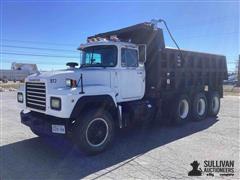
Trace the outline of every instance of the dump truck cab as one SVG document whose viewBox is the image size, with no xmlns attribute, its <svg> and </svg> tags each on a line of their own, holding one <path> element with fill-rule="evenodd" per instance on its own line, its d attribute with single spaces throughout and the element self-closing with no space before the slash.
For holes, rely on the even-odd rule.
<svg viewBox="0 0 240 180">
<path fill-rule="evenodd" d="M 101 85 L 105 84 L 112 91 L 117 102 L 121 102 L 141 99 L 144 95 L 145 89 L 145 70 L 144 68 L 145 56 L 141 58 L 139 55 L 139 50 L 145 50 L 142 45 L 138 45 L 130 43 L 123 42 L 117 41 L 116 36 L 114 41 L 110 40 L 100 39 L 86 44 L 82 44 L 79 48 L 81 52 L 81 62 L 80 71 L 87 72 L 96 78 L 91 81 L 86 75 L 86 81 L 84 81 L 85 76 L 83 72 L 83 86 L 88 85 L 92 86 L 97 84 Z M 96 90 L 96 95 L 100 93 Z M 126 89 L 126 87 L 131 87 L 130 89 Z"/>
</svg>

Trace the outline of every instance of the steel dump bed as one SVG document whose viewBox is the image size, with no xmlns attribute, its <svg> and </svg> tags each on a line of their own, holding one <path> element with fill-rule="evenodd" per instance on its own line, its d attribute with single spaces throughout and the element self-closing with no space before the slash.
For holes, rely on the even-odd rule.
<svg viewBox="0 0 240 180">
<path fill-rule="evenodd" d="M 168 48 L 164 48 L 156 53 L 146 65 L 147 77 L 147 90 L 148 94 L 155 94 L 161 92 L 165 93 L 176 92 L 180 92 L 187 89 L 189 90 L 200 89 L 206 86 L 211 89 L 222 89 L 223 80 L 227 79 L 227 72 L 226 57 L 222 55 L 218 55 L 206 53 L 191 51 L 181 50 L 182 56 L 178 49 Z"/>
</svg>

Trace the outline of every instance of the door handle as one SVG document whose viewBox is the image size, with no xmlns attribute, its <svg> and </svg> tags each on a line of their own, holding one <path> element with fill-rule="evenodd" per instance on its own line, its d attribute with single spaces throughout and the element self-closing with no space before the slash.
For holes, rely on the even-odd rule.
<svg viewBox="0 0 240 180">
<path fill-rule="evenodd" d="M 142 75 L 142 72 L 137 72 L 137 74 Z"/>
</svg>

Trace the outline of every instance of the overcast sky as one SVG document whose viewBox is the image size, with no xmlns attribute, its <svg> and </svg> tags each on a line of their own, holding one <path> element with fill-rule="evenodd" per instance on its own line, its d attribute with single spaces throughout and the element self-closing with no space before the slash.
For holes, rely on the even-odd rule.
<svg viewBox="0 0 240 180">
<path fill-rule="evenodd" d="M 1 68 L 9 69 L 11 62 L 16 62 L 37 63 L 38 67 L 43 70 L 61 69 L 65 68 L 65 63 L 71 61 L 79 62 L 79 52 L 75 50 L 80 44 L 86 42 L 86 37 L 95 34 L 124 27 L 138 23 L 149 21 L 154 18 L 162 18 L 166 20 L 172 32 L 180 47 L 184 49 L 214 53 L 226 55 L 229 63 L 228 66 L 231 71 L 235 68 L 234 62 L 238 58 L 239 50 L 239 2 L 191 2 L 137 2 L 131 3 L 122 1 L 120 2 L 81 2 L 57 1 L 59 2 L 41 1 L 36 2 L 32 1 L 1 1 L 1 49 L 2 53 L 1 60 Z M 174 46 L 165 30 L 164 33 L 167 46 Z"/>
</svg>

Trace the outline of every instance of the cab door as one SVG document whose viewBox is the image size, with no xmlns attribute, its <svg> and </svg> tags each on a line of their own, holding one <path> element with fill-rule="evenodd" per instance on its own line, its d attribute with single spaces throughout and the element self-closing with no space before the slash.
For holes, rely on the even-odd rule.
<svg viewBox="0 0 240 180">
<path fill-rule="evenodd" d="M 145 75 L 144 66 L 139 66 L 138 56 L 138 52 L 137 49 L 131 48 L 121 48 L 121 67 L 119 73 L 119 80 L 120 96 L 123 102 L 124 101 L 135 100 L 140 99 L 144 96 L 145 86 Z"/>
</svg>

